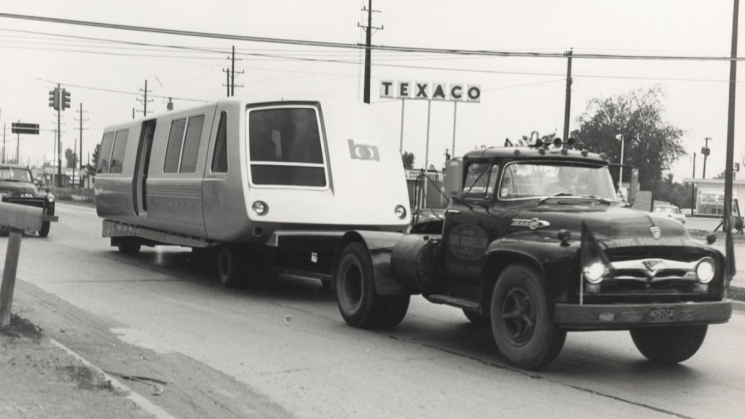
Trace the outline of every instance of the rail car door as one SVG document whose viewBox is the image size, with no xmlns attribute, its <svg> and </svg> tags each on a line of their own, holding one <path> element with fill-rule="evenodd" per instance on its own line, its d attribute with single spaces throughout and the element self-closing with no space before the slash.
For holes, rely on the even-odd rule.
<svg viewBox="0 0 745 419">
<path fill-rule="evenodd" d="M 151 151 L 156 123 L 155 119 L 143 122 L 142 128 L 138 146 L 137 156 L 134 171 L 135 175 L 133 181 L 134 205 L 135 213 L 138 215 L 147 216 L 147 205 L 146 194 L 148 172 L 149 168 Z"/>
</svg>

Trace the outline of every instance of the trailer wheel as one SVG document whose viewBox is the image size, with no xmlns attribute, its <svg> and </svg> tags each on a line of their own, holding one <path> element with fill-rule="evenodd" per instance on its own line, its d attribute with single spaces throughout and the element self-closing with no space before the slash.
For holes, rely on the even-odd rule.
<svg viewBox="0 0 745 419">
<path fill-rule="evenodd" d="M 228 288 L 237 288 L 241 285 L 243 278 L 243 273 L 241 268 L 240 270 L 240 259 L 236 247 L 229 245 L 221 245 L 218 252 L 217 262 L 218 274 L 221 285 Z"/>
<path fill-rule="evenodd" d="M 354 242 L 348 244 L 341 253 L 339 265 L 334 278 L 337 300 L 340 311 L 346 323 L 357 328 L 392 328 L 401 322 L 405 316 L 409 302 L 409 296 L 380 296 L 375 292 L 374 275 L 371 259 L 365 247 L 360 243 Z"/>
<path fill-rule="evenodd" d="M 517 263 L 509 266 L 502 272 L 498 279 L 492 295 L 491 308 L 492 331 L 499 350 L 510 363 L 523 369 L 534 370 L 546 366 L 558 356 L 565 342 L 566 332 L 553 324 L 549 318 L 545 292 L 538 272 L 530 266 Z"/>
<path fill-rule="evenodd" d="M 42 225 L 40 230 L 38 230 L 38 234 L 39 236 L 44 238 L 48 237 L 50 229 L 51 223 L 50 221 L 43 221 Z"/>
<path fill-rule="evenodd" d="M 477 312 L 463 309 L 463 312 L 465 316 L 470 322 L 476 326 L 483 327 L 487 326 L 491 324 L 491 318 L 487 316 L 484 316 Z"/>
<path fill-rule="evenodd" d="M 692 357 L 701 348 L 707 332 L 707 325 L 701 326 L 681 326 L 636 328 L 630 330 L 631 337 L 638 350 L 649 360 L 657 363 L 670 364 L 676 364 L 684 361 Z"/>
<path fill-rule="evenodd" d="M 117 242 L 118 251 L 124 254 L 132 256 L 136 255 L 140 252 L 141 244 L 130 238 L 120 237 Z M 39 234 L 41 235 L 41 230 Z"/>
</svg>

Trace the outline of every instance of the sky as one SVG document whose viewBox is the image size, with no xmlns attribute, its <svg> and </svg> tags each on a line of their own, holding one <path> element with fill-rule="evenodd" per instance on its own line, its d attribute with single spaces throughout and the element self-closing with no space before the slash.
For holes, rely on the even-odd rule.
<svg viewBox="0 0 745 419">
<path fill-rule="evenodd" d="M 61 113 L 63 150 L 74 147 L 80 139 L 80 104 L 83 108 L 83 162 L 102 138 L 103 127 L 132 119 L 133 109 L 142 118 L 144 82 L 149 90 L 148 114 L 165 112 L 169 96 L 177 110 L 223 98 L 231 48 L 236 49 L 236 96 L 251 98 L 338 98 L 362 102 L 364 51 L 170 35 L 0 18 L 0 128 L 4 123 L 6 158 L 14 159 L 18 142 L 22 164 L 39 165 L 52 156 L 57 115 L 48 105 L 48 92 L 59 84 L 71 93 L 72 107 Z M 730 56 L 733 2 L 729 0 L 522 1 L 470 0 L 373 0 L 373 25 L 383 29 L 374 31 L 373 45 L 523 52 L 560 53 L 573 49 L 574 53 L 709 56 Z M 562 135 L 564 117 L 566 64 L 565 58 L 492 57 L 372 51 L 372 104 L 389 117 L 394 142 L 401 141 L 401 101 L 379 97 L 381 80 L 477 84 L 483 90 L 480 103 L 459 103 L 454 127 L 454 102 L 432 102 L 429 131 L 429 154 L 425 160 L 427 129 L 427 101 L 406 101 L 403 128 L 403 150 L 414 153 L 418 168 L 426 161 L 441 169 L 447 148 L 451 154 L 454 134 L 456 156 L 482 145 L 502 145 L 505 138 L 516 139 L 533 132 Z M 2 13 L 221 34 L 356 44 L 364 42 L 364 31 L 357 26 L 366 23 L 365 0 L 130 1 L 126 2 L 28 0 L 3 4 Z M 676 162 L 671 171 L 678 181 L 692 176 L 693 152 L 697 153 L 696 177 L 700 178 L 703 162 L 700 152 L 706 136 L 711 138 L 706 177 L 710 178 L 724 170 L 726 146 L 729 62 L 573 59 L 571 130 L 577 127 L 576 118 L 585 112 L 588 99 L 609 97 L 659 85 L 665 92 L 665 121 L 686 131 L 680 142 L 689 154 Z M 743 163 L 745 132 L 745 62 L 739 63 L 734 160 Z M 11 122 L 40 123 L 41 135 L 11 135 Z M 741 5 L 738 56 L 745 56 L 745 24 Z"/>
</svg>

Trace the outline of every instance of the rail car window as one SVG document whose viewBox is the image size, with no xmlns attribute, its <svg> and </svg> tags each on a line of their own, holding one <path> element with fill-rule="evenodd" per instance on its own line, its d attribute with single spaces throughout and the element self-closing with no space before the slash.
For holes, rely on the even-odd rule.
<svg viewBox="0 0 745 419">
<path fill-rule="evenodd" d="M 250 110 L 248 119 L 249 133 L 249 154 L 251 166 L 251 182 L 256 185 L 276 185 L 322 187 L 328 186 L 326 168 L 317 115 L 315 108 L 285 108 Z"/>
<path fill-rule="evenodd" d="M 227 149 L 227 113 L 223 111 L 220 117 L 218 128 L 213 156 L 212 167 L 213 172 L 228 172 Z"/>
<path fill-rule="evenodd" d="M 126 146 L 128 135 L 128 130 L 116 131 L 110 166 L 109 173 L 122 173 L 123 163 L 125 154 Z"/>
<path fill-rule="evenodd" d="M 202 114 L 202 116 L 192 117 L 188 119 L 181 160 L 180 171 L 182 173 L 192 173 L 196 171 L 197 159 L 200 141 L 205 118 Z"/>
<path fill-rule="evenodd" d="M 109 173 L 109 166 L 111 155 L 114 138 L 114 132 L 104 133 L 99 153 L 99 159 L 98 164 L 97 173 Z"/>
<path fill-rule="evenodd" d="M 172 121 L 167 147 L 163 173 L 173 173 L 177 172 L 179 166 L 179 162 L 184 134 L 186 125 L 186 119 Z"/>
</svg>

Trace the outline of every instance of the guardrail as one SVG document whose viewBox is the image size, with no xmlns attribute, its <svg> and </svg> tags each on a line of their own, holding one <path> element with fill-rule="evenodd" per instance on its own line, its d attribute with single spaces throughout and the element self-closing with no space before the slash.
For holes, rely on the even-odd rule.
<svg viewBox="0 0 745 419">
<path fill-rule="evenodd" d="M 34 207 L 0 202 L 0 226 L 9 230 L 9 239 L 7 249 L 5 262 L 0 290 L 0 327 L 7 327 L 10 323 L 12 303 L 14 290 L 22 236 L 25 231 L 37 231 L 41 229 L 43 216 L 43 209 Z"/>
</svg>

